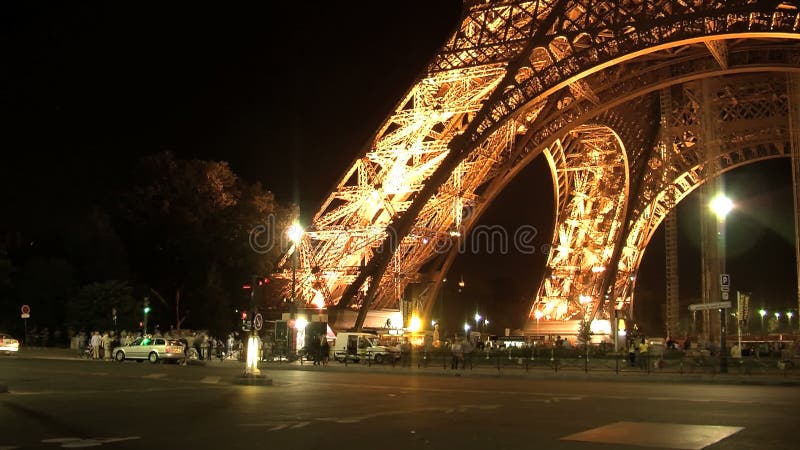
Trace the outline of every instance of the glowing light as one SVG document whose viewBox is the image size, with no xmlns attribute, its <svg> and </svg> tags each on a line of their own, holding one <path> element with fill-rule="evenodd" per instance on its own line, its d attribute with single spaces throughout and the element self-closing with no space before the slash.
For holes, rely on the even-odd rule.
<svg viewBox="0 0 800 450">
<path fill-rule="evenodd" d="M 610 335 L 612 330 L 611 329 L 611 324 L 609 320 L 603 319 L 596 319 L 591 322 L 590 327 L 590 331 L 594 334 L 603 334 Z"/>
<path fill-rule="evenodd" d="M 324 297 L 321 291 L 316 289 L 313 289 L 314 293 L 314 296 L 311 302 L 312 305 L 320 309 L 321 309 L 325 307 L 325 302 Z"/>
<path fill-rule="evenodd" d="M 249 336 L 247 346 L 247 350 L 246 367 L 245 374 L 249 374 L 256 375 L 260 374 L 260 370 L 258 367 L 259 356 L 258 353 L 258 339 L 254 336 Z"/>
<path fill-rule="evenodd" d="M 470 329 L 471 328 L 469 324 L 465 322 L 464 327 L 465 332 L 468 332 Z"/>
<path fill-rule="evenodd" d="M 779 319 L 781 315 L 780 312 L 775 312 L 774 315 L 776 319 Z"/>
<path fill-rule="evenodd" d="M 432 320 L 431 322 L 431 326 L 435 326 L 437 325 L 437 321 L 436 320 Z"/>
<path fill-rule="evenodd" d="M 759 315 L 763 318 L 767 313 L 768 312 L 764 309 L 760 309 L 759 311 Z"/>
<path fill-rule="evenodd" d="M 476 323 L 481 321 L 482 317 L 480 314 L 476 313 L 474 317 L 474 318 L 476 322 Z"/>
<path fill-rule="evenodd" d="M 600 273 L 604 271 L 605 271 L 605 267 L 601 266 L 594 266 L 596 267 L 592 267 L 591 271 L 594 273 Z"/>
<path fill-rule="evenodd" d="M 791 319 L 793 317 L 793 313 L 794 312 L 790 311 L 786 313 L 788 318 Z"/>
<path fill-rule="evenodd" d="M 304 318 L 299 318 L 295 320 L 295 329 L 300 330 L 305 330 L 305 329 L 308 324 L 307 320 Z"/>
<path fill-rule="evenodd" d="M 538 320 L 542 318 L 544 314 L 542 311 L 538 310 L 537 309 L 534 313 L 534 317 Z"/>
<path fill-rule="evenodd" d="M 618 332 L 623 332 L 626 330 L 626 326 L 625 321 L 624 319 L 618 319 Z"/>
<path fill-rule="evenodd" d="M 422 326 L 421 319 L 416 315 L 412 315 L 412 316 L 409 323 L 409 331 L 414 332 L 418 331 L 420 330 Z"/>
<path fill-rule="evenodd" d="M 710 203 L 710 208 L 715 214 L 719 219 L 724 219 L 729 212 L 733 209 L 733 203 L 731 199 L 720 193 L 713 198 Z"/>
<path fill-rule="evenodd" d="M 290 240 L 296 244 L 299 243 L 303 235 L 304 231 L 299 224 L 295 223 L 290 226 L 287 231 L 287 234 Z"/>
<path fill-rule="evenodd" d="M 587 295 L 580 295 L 579 297 L 579 301 L 581 304 L 585 304 L 593 302 L 592 301 L 592 297 Z"/>
<path fill-rule="evenodd" d="M 459 231 L 453 230 L 449 232 L 449 235 L 452 237 L 460 237 L 461 235 L 461 233 Z"/>
</svg>

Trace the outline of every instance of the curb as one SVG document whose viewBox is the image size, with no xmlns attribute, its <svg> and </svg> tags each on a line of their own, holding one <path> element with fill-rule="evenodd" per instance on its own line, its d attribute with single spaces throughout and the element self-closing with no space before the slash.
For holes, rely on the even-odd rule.
<svg viewBox="0 0 800 450">
<path fill-rule="evenodd" d="M 512 378 L 554 381 L 584 381 L 660 383 L 672 383 L 736 385 L 781 386 L 800 386 L 800 378 L 780 376 L 779 375 L 762 377 L 732 375 L 684 374 L 672 374 L 654 373 L 644 374 L 625 373 L 621 374 L 605 373 L 587 373 L 580 371 L 564 371 L 556 373 L 549 371 L 516 372 L 502 371 L 485 371 L 462 370 L 456 371 L 450 370 L 430 371 L 388 367 L 384 368 L 375 368 L 363 366 L 352 368 L 341 366 L 333 366 L 321 367 L 317 366 L 275 365 L 264 365 L 261 370 L 283 370 L 331 372 L 344 373 L 363 373 L 376 374 L 433 376 L 497 378 Z"/>
</svg>

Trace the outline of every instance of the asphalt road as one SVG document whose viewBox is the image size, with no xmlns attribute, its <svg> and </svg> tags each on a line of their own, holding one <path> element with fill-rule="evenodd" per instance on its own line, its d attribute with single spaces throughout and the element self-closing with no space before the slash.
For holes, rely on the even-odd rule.
<svg viewBox="0 0 800 450">
<path fill-rule="evenodd" d="M 800 390 L 796 387 L 665 383 L 544 380 L 332 371 L 320 367 L 313 370 L 266 370 L 275 383 L 271 387 L 239 386 L 231 382 L 242 370 L 237 366 L 184 366 L 128 362 L 69 361 L 0 357 L 0 384 L 7 384 L 9 393 L 0 393 L 0 450 L 15 448 L 78 448 L 91 446 L 112 449 L 164 448 L 225 449 L 281 448 L 288 449 L 556 449 L 699 448 L 744 449 L 797 448 L 796 437 L 800 420 Z"/>
</svg>

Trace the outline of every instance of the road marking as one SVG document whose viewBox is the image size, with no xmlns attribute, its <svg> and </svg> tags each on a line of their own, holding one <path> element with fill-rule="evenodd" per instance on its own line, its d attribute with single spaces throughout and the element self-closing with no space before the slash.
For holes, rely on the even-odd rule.
<svg viewBox="0 0 800 450">
<path fill-rule="evenodd" d="M 312 422 L 308 421 L 304 421 L 306 422 L 300 422 L 290 427 L 290 428 L 295 429 L 302 428 L 310 424 Z"/>
<path fill-rule="evenodd" d="M 103 444 L 142 439 L 138 436 L 127 436 L 129 437 L 109 438 L 91 438 L 85 439 L 73 437 L 55 438 L 42 440 L 41 442 L 47 444 L 61 444 L 61 448 L 81 448 L 102 446 Z M 4 447 L 0 447 L 0 450 L 4 449 Z M 10 449 L 15 447 L 7 447 Z"/>
<path fill-rule="evenodd" d="M 200 383 L 211 384 L 217 384 L 221 380 L 221 376 L 208 376 L 201 379 Z"/>
<path fill-rule="evenodd" d="M 281 425 L 274 426 L 274 427 L 269 429 L 268 431 L 277 431 L 285 428 L 289 425 L 287 424 L 279 424 Z"/>
<path fill-rule="evenodd" d="M 159 379 L 167 376 L 167 374 L 163 373 L 155 373 L 151 374 L 142 376 L 142 378 L 155 379 Z"/>
</svg>

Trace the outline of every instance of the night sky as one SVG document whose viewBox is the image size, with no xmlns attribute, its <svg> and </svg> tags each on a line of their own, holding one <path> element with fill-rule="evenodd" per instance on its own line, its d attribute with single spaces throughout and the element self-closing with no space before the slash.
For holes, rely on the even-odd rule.
<svg viewBox="0 0 800 450">
<path fill-rule="evenodd" d="M 458 23 L 461 0 L 417 0 L 400 2 L 288 2 L 272 8 L 265 1 L 256 6 L 159 3 L 152 7 L 118 3 L 50 6 L 5 2 L 0 8 L 0 41 L 5 57 L 0 69 L 3 154 L 0 225 L 3 231 L 33 232 L 52 219 L 94 204 L 139 157 L 168 149 L 179 157 L 224 160 L 246 181 L 259 181 L 282 201 L 299 203 L 303 218 L 308 219 L 438 48 Z M 753 291 L 753 303 L 796 308 L 790 171 L 788 159 L 754 165 L 732 172 L 725 180 L 737 205 L 729 220 L 729 268 L 735 289 Z M 467 255 L 459 258 L 449 277 L 453 281 L 463 276 L 467 286 L 462 293 L 446 292 L 447 316 L 454 320 L 478 307 L 518 326 L 539 281 L 546 255 L 509 255 Z M 537 161 L 521 174 L 483 217 L 483 223 L 512 227 L 530 223 L 539 229 L 540 244 L 550 243 L 552 200 L 551 184 L 544 161 Z M 698 201 L 692 196 L 679 207 L 681 234 L 681 294 L 686 299 L 699 296 Z M 663 297 L 663 232 L 658 232 L 646 255 L 638 287 L 648 301 L 637 303 L 639 318 L 659 332 L 659 302 Z"/>
</svg>

